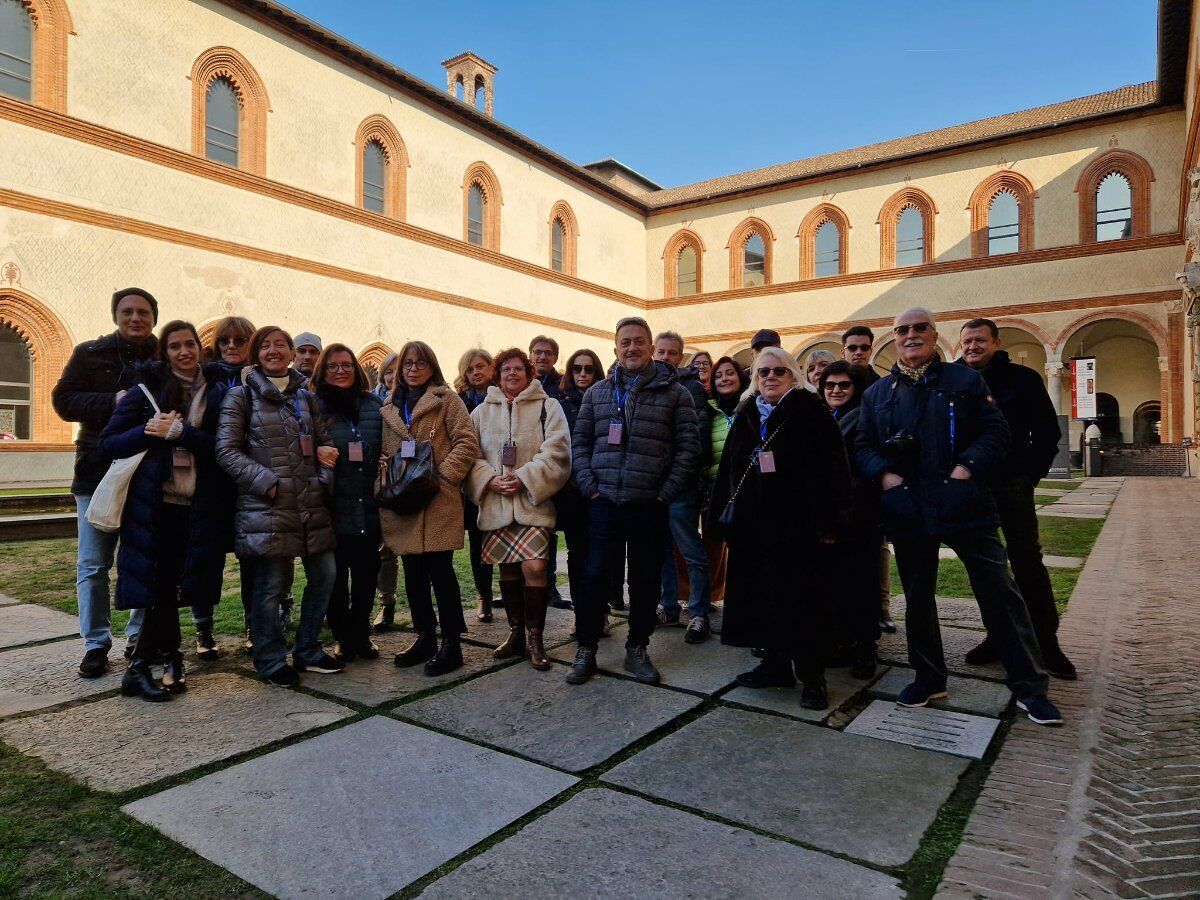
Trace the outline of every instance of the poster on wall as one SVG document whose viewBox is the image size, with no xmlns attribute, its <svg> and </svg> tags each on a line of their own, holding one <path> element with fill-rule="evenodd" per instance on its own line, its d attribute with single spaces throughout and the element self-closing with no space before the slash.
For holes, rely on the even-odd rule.
<svg viewBox="0 0 1200 900">
<path fill-rule="evenodd" d="M 1096 357 L 1075 357 L 1070 359 L 1072 419 L 1085 420 L 1097 418 Z"/>
</svg>

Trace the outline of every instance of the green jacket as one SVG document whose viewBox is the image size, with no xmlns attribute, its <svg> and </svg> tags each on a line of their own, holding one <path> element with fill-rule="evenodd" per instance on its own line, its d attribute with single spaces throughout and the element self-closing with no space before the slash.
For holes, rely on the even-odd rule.
<svg viewBox="0 0 1200 900">
<path fill-rule="evenodd" d="M 710 400 L 708 404 L 710 408 L 711 436 L 711 460 L 703 479 L 706 485 L 710 486 L 715 483 L 725 443 L 729 433 L 733 417 L 728 417 L 717 406 L 715 401 Z"/>
</svg>

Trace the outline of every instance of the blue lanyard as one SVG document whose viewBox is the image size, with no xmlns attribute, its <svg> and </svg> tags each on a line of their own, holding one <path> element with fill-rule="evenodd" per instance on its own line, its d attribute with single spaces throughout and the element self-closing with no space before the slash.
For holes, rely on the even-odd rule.
<svg viewBox="0 0 1200 900">
<path fill-rule="evenodd" d="M 640 375 L 634 377 L 627 389 L 623 393 L 619 385 L 618 376 L 614 374 L 613 379 L 614 392 L 616 400 L 616 411 L 614 417 L 616 419 L 624 419 L 624 409 L 627 398 L 640 379 Z"/>
<path fill-rule="evenodd" d="M 408 409 L 407 398 L 401 406 L 401 411 L 406 427 L 411 426 L 412 416 L 412 412 Z"/>
<path fill-rule="evenodd" d="M 343 417 L 346 423 L 352 431 L 355 441 L 361 442 L 361 439 L 356 427 L 355 423 L 351 421 L 348 417 Z"/>
<path fill-rule="evenodd" d="M 955 401 L 949 401 L 949 432 L 951 455 L 951 461 L 953 462 L 956 455 L 956 418 Z"/>
<path fill-rule="evenodd" d="M 308 433 L 305 426 L 301 409 L 299 390 L 297 393 L 293 395 L 293 400 L 295 415 L 302 434 Z"/>
</svg>

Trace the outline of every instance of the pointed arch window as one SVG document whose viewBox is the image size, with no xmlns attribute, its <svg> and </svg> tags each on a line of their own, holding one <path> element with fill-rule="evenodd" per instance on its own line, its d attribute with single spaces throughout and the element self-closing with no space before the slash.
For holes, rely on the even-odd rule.
<svg viewBox="0 0 1200 900">
<path fill-rule="evenodd" d="M 216 77 L 208 85 L 205 100 L 205 158 L 237 168 L 239 162 L 240 106 L 236 90 L 228 77 Z"/>
<path fill-rule="evenodd" d="M 192 148 L 195 155 L 259 175 L 266 175 L 266 121 L 269 103 L 264 84 L 247 59 L 232 47 L 215 47 L 202 53 L 194 63 L 191 76 L 193 93 L 192 120 Z"/>
<path fill-rule="evenodd" d="M 355 138 L 356 152 L 356 204 L 365 210 L 400 220 L 405 219 L 405 199 L 408 159 L 405 145 L 397 129 L 385 116 L 375 115 L 367 118 L 360 124 Z"/>
<path fill-rule="evenodd" d="M 480 247 L 484 246 L 484 219 L 487 203 L 482 186 L 476 183 L 470 186 L 468 196 L 467 227 L 467 238 L 468 242 Z"/>
<path fill-rule="evenodd" d="M 764 285 L 772 282 L 772 249 L 775 238 L 773 231 L 766 222 L 751 216 L 738 225 L 731 236 L 728 247 L 730 254 L 730 288 L 737 288 Z"/>
<path fill-rule="evenodd" d="M 703 259 L 704 245 L 697 234 L 687 229 L 682 229 L 672 236 L 668 241 L 663 254 L 664 272 L 664 297 L 669 298 L 692 296 L 701 293 L 703 289 Z"/>
<path fill-rule="evenodd" d="M 1033 250 L 1034 202 L 1037 194 L 1031 182 L 1017 171 L 1005 170 L 992 175 L 979 184 L 973 192 L 968 207 L 971 217 L 971 251 L 974 258 Z"/>
<path fill-rule="evenodd" d="M 833 276 L 848 272 L 848 240 L 850 225 L 847 215 L 838 207 L 828 203 L 822 203 L 807 214 L 802 221 L 797 233 L 800 240 L 800 279 L 807 279 Z"/>
<path fill-rule="evenodd" d="M 73 25 L 65 0 L 0 0 L 0 95 L 66 113 L 67 60 L 68 35 L 73 33 Z"/>
<path fill-rule="evenodd" d="M 29 348 L 20 334 L 7 325 L 0 323 L 0 440 L 10 439 L 29 440 L 32 436 L 31 412 L 33 369 Z"/>
<path fill-rule="evenodd" d="M 550 269 L 569 275 L 576 275 L 577 269 L 578 224 L 572 208 L 565 200 L 560 200 L 552 207 L 549 218 L 550 236 Z"/>
<path fill-rule="evenodd" d="M 1080 243 L 1103 242 L 1145 236 L 1150 233 L 1150 185 L 1156 179 L 1147 161 L 1137 154 L 1126 150 L 1114 149 L 1102 154 L 1085 167 L 1076 185 L 1080 206 Z"/>
<path fill-rule="evenodd" d="M 934 248 L 934 221 L 937 210 L 930 196 L 918 188 L 908 187 L 897 192 L 885 202 L 877 222 L 880 227 L 881 249 L 881 268 L 905 267 L 932 262 L 935 257 Z"/>
<path fill-rule="evenodd" d="M 1132 197 L 1132 189 L 1128 178 L 1120 172 L 1114 171 L 1106 175 L 1100 182 L 1096 189 L 1095 240 L 1101 242 L 1124 239 L 1133 235 Z"/>
<path fill-rule="evenodd" d="M 502 201 L 498 179 L 492 169 L 484 162 L 476 162 L 469 167 L 464 178 L 463 191 L 464 240 L 473 245 L 492 250 L 499 250 L 500 208 Z"/>
<path fill-rule="evenodd" d="M 0 94 L 27 102 L 32 102 L 33 92 L 34 24 L 30 11 L 21 0 L 0 0 Z"/>
<path fill-rule="evenodd" d="M 386 191 L 385 186 L 388 162 L 386 154 L 381 144 L 375 140 L 370 140 L 363 151 L 362 166 L 362 183 L 363 209 L 382 214 L 386 211 Z"/>
</svg>

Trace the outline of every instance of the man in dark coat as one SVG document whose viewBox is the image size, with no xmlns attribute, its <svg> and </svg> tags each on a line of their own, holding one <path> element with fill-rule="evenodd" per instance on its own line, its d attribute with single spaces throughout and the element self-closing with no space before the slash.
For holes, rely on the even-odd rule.
<svg viewBox="0 0 1200 900">
<path fill-rule="evenodd" d="M 675 567 L 673 544 L 687 565 L 690 590 L 688 609 L 690 618 L 683 639 L 689 643 L 702 643 L 711 633 L 709 618 L 711 600 L 707 557 L 699 530 L 699 477 L 670 504 L 669 512 L 671 537 L 663 563 L 661 597 L 657 615 L 658 625 L 673 625 L 680 622 L 679 577 Z M 702 471 L 706 469 L 711 456 L 711 411 L 706 392 L 695 367 L 682 367 L 684 339 L 676 332 L 666 331 L 655 338 L 654 359 L 668 365 L 675 374 L 676 382 L 687 389 L 695 408 Z"/>
<path fill-rule="evenodd" d="M 563 396 L 561 388 L 561 374 L 555 369 L 560 353 L 559 343 L 548 335 L 537 335 L 529 344 L 529 356 L 534 369 L 535 378 L 540 382 L 548 397 L 561 401 Z M 556 584 L 558 541 L 558 530 L 551 530 L 549 537 L 549 553 L 547 569 L 547 582 L 549 586 L 549 604 L 560 609 L 571 609 L 573 605 L 572 601 L 563 598 Z"/>
<path fill-rule="evenodd" d="M 979 479 L 988 479 L 1007 454 L 1010 433 L 982 378 L 968 367 L 941 363 L 935 356 L 937 334 L 931 311 L 915 307 L 895 318 L 898 360 L 891 373 L 867 389 L 860 413 L 857 459 L 862 475 L 880 481 L 883 525 L 895 548 L 897 563 L 907 598 L 906 627 L 910 663 L 915 670 L 915 681 L 901 692 L 897 702 L 913 708 L 947 696 L 947 674 L 935 601 L 939 545 L 946 542 L 966 568 L 988 633 L 996 643 L 1017 703 L 1037 724 L 1061 724 L 1062 716 L 1046 696 L 1047 678 L 1038 661 L 1039 654 L 1028 611 L 1008 569 L 1007 558 L 997 532 L 999 522 L 993 499 Z"/>
<path fill-rule="evenodd" d="M 624 668 L 640 681 L 654 684 L 660 677 L 646 650 L 655 626 L 655 609 L 660 589 L 660 574 L 669 536 L 669 505 L 694 483 L 700 463 L 695 410 L 688 391 L 676 382 L 673 370 L 652 360 L 652 335 L 646 320 L 631 316 L 618 322 L 615 336 L 617 365 L 610 377 L 592 385 L 585 394 L 573 431 L 573 466 L 575 482 L 583 496 L 589 498 L 589 550 L 586 578 L 589 589 L 576 602 L 576 629 L 579 647 L 567 680 L 573 684 L 584 684 L 596 671 L 596 647 L 603 630 L 607 596 L 595 586 L 607 584 L 616 556 L 628 545 L 630 623 Z"/>
<path fill-rule="evenodd" d="M 1012 362 L 1001 346 L 998 328 L 992 320 L 980 318 L 966 322 L 959 335 L 963 356 L 958 362 L 982 374 L 1012 433 L 1009 450 L 987 485 L 996 504 L 1012 571 L 1030 614 L 1044 664 L 1051 676 L 1074 680 L 1077 671 L 1058 645 L 1057 632 L 1059 620 L 1052 585 L 1043 561 L 1034 497 L 1035 488 L 1054 462 L 1061 434 L 1058 418 L 1041 378 L 1034 370 Z M 968 663 L 983 664 L 999 660 L 998 649 L 988 637 L 966 655 Z"/>
<path fill-rule="evenodd" d="M 136 287 L 114 292 L 111 303 L 112 318 L 117 327 L 114 333 L 77 346 L 52 393 L 53 408 L 62 420 L 80 423 L 72 489 L 78 509 L 78 532 L 77 590 L 80 631 L 85 643 L 85 654 L 78 671 L 82 677 L 95 678 L 106 673 L 111 645 L 109 579 L 118 535 L 98 531 L 87 522 L 86 515 L 94 491 L 108 469 L 108 461 L 98 451 L 99 435 L 109 421 L 120 399 L 139 379 L 138 366 L 153 356 L 157 345 L 152 330 L 158 318 L 158 303 L 149 292 Z M 141 625 L 141 613 L 133 614 L 125 630 L 131 646 Z"/>
</svg>

